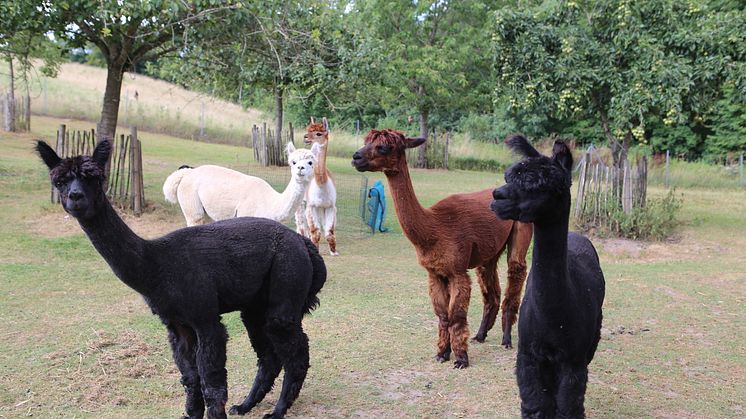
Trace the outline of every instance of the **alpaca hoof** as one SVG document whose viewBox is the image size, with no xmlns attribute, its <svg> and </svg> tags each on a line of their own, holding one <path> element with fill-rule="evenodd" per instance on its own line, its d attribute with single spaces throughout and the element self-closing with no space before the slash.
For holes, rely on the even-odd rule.
<svg viewBox="0 0 746 419">
<path fill-rule="evenodd" d="M 330 255 L 333 256 L 339 256 L 339 253 L 335 251 L 330 251 Z"/>
<path fill-rule="evenodd" d="M 501 345 L 506 349 L 511 349 L 513 348 L 512 343 L 512 341 L 510 337 L 504 337 Z"/>
<path fill-rule="evenodd" d="M 486 338 L 486 334 L 484 335 L 476 334 L 471 340 L 472 342 L 483 343 L 485 342 Z"/>
<path fill-rule="evenodd" d="M 284 418 L 284 415 L 277 413 L 274 412 L 266 414 L 263 417 L 263 419 L 280 419 Z"/>
<path fill-rule="evenodd" d="M 252 409 L 248 409 L 244 408 L 240 405 L 233 405 L 229 410 L 229 414 L 232 415 L 244 415 Z"/>
<path fill-rule="evenodd" d="M 440 362 L 438 363 L 443 363 L 449 360 L 450 358 L 450 354 L 448 353 L 444 353 L 446 354 L 437 354 L 435 357 L 436 361 Z"/>
<path fill-rule="evenodd" d="M 468 359 L 457 359 L 454 363 L 454 369 L 464 369 L 468 367 L 469 366 L 469 362 Z"/>
</svg>

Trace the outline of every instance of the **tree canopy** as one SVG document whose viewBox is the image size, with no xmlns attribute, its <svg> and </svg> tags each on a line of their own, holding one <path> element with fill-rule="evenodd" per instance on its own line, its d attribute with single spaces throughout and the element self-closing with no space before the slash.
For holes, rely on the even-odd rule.
<svg viewBox="0 0 746 419">
<path fill-rule="evenodd" d="M 500 10 L 495 21 L 494 54 L 497 77 L 496 94 L 509 97 L 512 108 L 547 114 L 556 119 L 580 119 L 591 116 L 597 120 L 614 152 L 615 161 L 623 160 L 633 141 L 645 142 L 646 123 L 658 116 L 666 125 L 673 126 L 704 119 L 722 93 L 721 87 L 727 83 L 744 92 L 744 70 L 746 31 L 742 12 L 712 11 L 699 2 L 605 0 L 559 2 L 549 1 L 520 12 L 507 8 Z"/>
</svg>

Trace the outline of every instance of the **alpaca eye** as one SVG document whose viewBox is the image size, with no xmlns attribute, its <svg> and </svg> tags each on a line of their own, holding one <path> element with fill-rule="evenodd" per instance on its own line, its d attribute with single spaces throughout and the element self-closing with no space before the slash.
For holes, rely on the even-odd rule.
<svg viewBox="0 0 746 419">
<path fill-rule="evenodd" d="M 390 152 L 391 151 L 389 146 L 381 145 L 379 146 L 377 146 L 376 149 L 380 154 L 385 155 L 389 154 Z"/>
<path fill-rule="evenodd" d="M 312 166 L 313 164 L 312 160 L 311 162 L 310 160 L 309 165 Z"/>
<path fill-rule="evenodd" d="M 292 160 L 294 161 L 291 161 L 291 163 L 292 165 L 296 165 L 296 161 Z"/>
<path fill-rule="evenodd" d="M 315 134 L 317 137 L 323 135 L 319 132 L 315 133 Z"/>
</svg>

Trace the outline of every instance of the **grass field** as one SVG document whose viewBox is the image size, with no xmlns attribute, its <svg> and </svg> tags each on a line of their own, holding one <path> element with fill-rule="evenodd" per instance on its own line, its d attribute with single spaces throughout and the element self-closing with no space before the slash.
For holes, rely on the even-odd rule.
<svg viewBox="0 0 746 419">
<path fill-rule="evenodd" d="M 168 418 L 182 415 L 183 391 L 167 345 L 165 331 L 139 296 L 116 278 L 77 226 L 58 205 L 49 203 L 49 183 L 44 165 L 31 153 L 34 137 L 52 138 L 59 119 L 35 118 L 33 135 L 0 134 L 0 412 L 0 417 Z M 701 418 L 746 416 L 746 274 L 743 263 L 746 246 L 746 193 L 727 189 L 680 188 L 684 201 L 681 217 L 684 224 L 671 241 L 655 243 L 595 239 L 607 281 L 602 340 L 591 368 L 586 404 L 589 417 L 636 417 Z M 311 341 L 311 369 L 300 397 L 289 413 L 289 417 L 517 417 L 519 400 L 513 373 L 516 350 L 502 350 L 494 329 L 486 343 L 470 345 L 471 368 L 460 371 L 434 361 L 437 324 L 428 299 L 425 271 L 417 265 L 413 247 L 399 232 L 392 210 L 387 221 L 393 232 L 370 236 L 355 228 L 341 231 L 339 242 L 340 257 L 325 256 L 330 276 L 320 296 L 322 306 L 303 322 Z M 178 208 L 164 203 L 160 190 L 163 180 L 177 165 L 213 163 L 250 171 L 247 148 L 212 145 L 143 132 L 144 169 L 148 210 L 141 218 L 124 217 L 138 234 L 152 238 L 184 225 Z M 423 205 L 430 205 L 450 193 L 496 186 L 503 176 L 487 173 L 412 170 L 413 183 Z M 223 316 L 231 338 L 228 349 L 229 403 L 236 403 L 248 393 L 256 362 L 236 313 Z M 336 175 L 355 178 L 348 158 L 332 158 L 329 163 Z M 474 331 L 481 316 L 481 299 L 474 289 L 469 318 Z M 248 416 L 255 417 L 270 410 L 278 395 L 276 389 Z M 64 121 L 71 127 L 90 125 L 75 121 Z M 651 195 L 663 195 L 663 188 L 653 187 Z M 505 265 L 499 265 L 500 277 L 505 278 Z"/>
</svg>

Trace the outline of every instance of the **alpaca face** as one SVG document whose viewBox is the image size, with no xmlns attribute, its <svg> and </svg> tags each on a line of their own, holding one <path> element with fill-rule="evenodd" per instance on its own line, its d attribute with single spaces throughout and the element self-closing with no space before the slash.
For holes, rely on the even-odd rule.
<svg viewBox="0 0 746 419">
<path fill-rule="evenodd" d="M 353 154 L 352 164 L 359 172 L 370 171 L 383 171 L 387 173 L 393 173 L 398 171 L 401 164 L 406 165 L 406 158 L 405 149 L 417 147 L 426 141 L 424 138 L 406 138 L 403 133 L 390 129 L 384 130 L 371 130 L 367 135 L 364 141 L 364 146 Z"/>
<path fill-rule="evenodd" d="M 520 136 L 520 140 L 507 143 L 512 148 L 530 156 L 510 167 L 505 174 L 506 184 L 494 190 L 491 208 L 500 218 L 527 222 L 550 221 L 555 217 L 563 217 L 567 216 L 560 209 L 569 207 L 571 179 L 572 157 L 569 150 L 565 144 L 559 141 L 555 143 L 551 158 L 539 154 L 524 138 Z"/>
<path fill-rule="evenodd" d="M 89 219 L 95 215 L 99 203 L 106 199 L 103 190 L 103 186 L 105 181 L 104 170 L 110 151 L 109 141 L 100 142 L 94 151 L 93 156 L 78 156 L 70 158 L 61 159 L 51 147 L 42 141 L 38 141 L 36 149 L 38 153 L 47 165 L 50 171 L 50 179 L 52 183 L 59 192 L 62 205 L 65 211 L 77 219 Z"/>
<path fill-rule="evenodd" d="M 312 123 L 308 125 L 306 134 L 304 134 L 303 140 L 306 145 L 310 145 L 314 143 L 317 143 L 325 145 L 328 141 L 328 131 L 323 124 Z"/>
<path fill-rule="evenodd" d="M 313 177 L 313 168 L 316 163 L 316 153 L 305 149 L 298 149 L 289 153 L 288 158 L 288 163 L 291 169 L 291 175 L 294 180 L 299 183 L 309 183 Z"/>
</svg>

